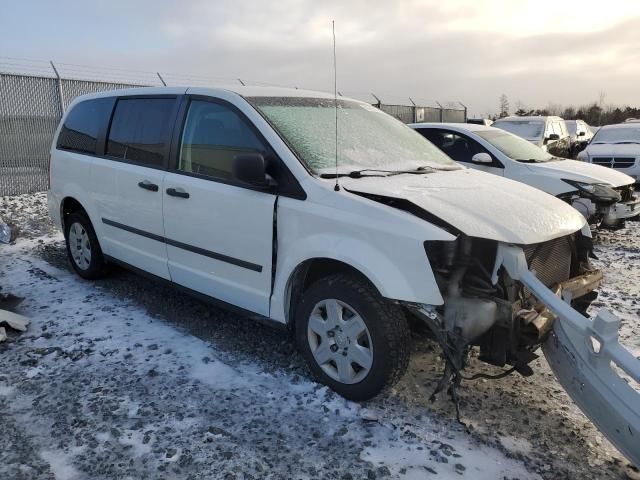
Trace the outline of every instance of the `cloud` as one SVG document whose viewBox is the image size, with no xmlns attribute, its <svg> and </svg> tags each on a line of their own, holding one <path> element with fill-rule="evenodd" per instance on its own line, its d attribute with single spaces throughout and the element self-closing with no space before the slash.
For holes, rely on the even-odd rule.
<svg viewBox="0 0 640 480">
<path fill-rule="evenodd" d="M 370 98 L 369 91 L 398 102 L 407 102 L 409 96 L 424 103 L 459 101 L 470 105 L 473 113 L 496 112 L 499 94 L 506 93 L 514 104 L 518 99 L 531 106 L 544 106 L 548 103 L 578 104 L 593 100 L 604 90 L 610 102 L 640 104 L 640 91 L 635 87 L 640 73 L 640 2 L 633 0 L 608 0 L 605 7 L 600 0 L 582 0 L 578 2 L 475 0 L 338 1 L 284 0 L 277 2 L 230 0 L 181 2 L 170 0 L 137 1 L 114 0 L 102 6 L 74 0 L 59 0 L 54 8 L 41 1 L 39 9 L 47 14 L 34 18 L 24 2 L 11 3 L 14 15 L 3 15 L 19 26 L 28 20 L 33 24 L 29 38 L 17 35 L 5 39 L 0 17 L 0 40 L 5 49 L 16 48 L 24 55 L 84 63 L 204 75 L 219 78 L 236 78 L 331 91 L 333 83 L 332 65 L 331 20 L 336 20 L 339 90 L 357 96 Z"/>
</svg>

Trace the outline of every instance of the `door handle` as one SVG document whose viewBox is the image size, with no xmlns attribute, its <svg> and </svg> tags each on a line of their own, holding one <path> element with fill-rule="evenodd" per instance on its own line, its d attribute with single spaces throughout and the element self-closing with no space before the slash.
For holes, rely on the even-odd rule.
<svg viewBox="0 0 640 480">
<path fill-rule="evenodd" d="M 157 192 L 159 189 L 158 185 L 154 184 L 147 180 L 145 180 L 138 183 L 139 187 L 150 191 Z"/>
<path fill-rule="evenodd" d="M 185 199 L 190 197 L 189 193 L 185 191 L 181 188 L 166 188 L 166 193 L 171 196 L 183 198 L 185 198 Z"/>
</svg>

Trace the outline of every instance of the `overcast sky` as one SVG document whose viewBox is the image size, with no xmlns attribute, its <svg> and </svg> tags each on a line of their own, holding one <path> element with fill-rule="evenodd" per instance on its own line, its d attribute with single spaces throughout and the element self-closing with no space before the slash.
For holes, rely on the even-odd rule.
<svg viewBox="0 0 640 480">
<path fill-rule="evenodd" d="M 604 91 L 606 103 L 640 105 L 640 0 L 544 0 L 356 1 L 280 0 L 276 1 L 208 0 L 114 0 L 102 2 L 72 0 L 0 0 L 0 56 L 37 59 L 80 64 L 244 79 L 324 90 L 333 89 L 332 66 L 331 19 L 336 21 L 339 91 L 360 97 L 374 91 L 386 101 L 399 101 L 411 95 L 416 101 L 463 102 L 469 106 L 471 115 L 497 112 L 500 93 L 508 95 L 513 110 L 518 100 L 528 107 L 543 107 L 550 103 L 577 105 L 597 100 Z"/>
</svg>

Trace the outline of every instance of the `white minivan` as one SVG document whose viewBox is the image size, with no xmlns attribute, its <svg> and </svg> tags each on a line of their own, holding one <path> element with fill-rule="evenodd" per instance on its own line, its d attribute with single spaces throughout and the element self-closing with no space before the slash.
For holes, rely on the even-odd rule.
<svg viewBox="0 0 640 480">
<path fill-rule="evenodd" d="M 591 399 L 612 396 L 605 429 L 627 454 L 633 453 L 620 423 L 628 423 L 626 404 L 619 405 L 617 374 L 602 372 L 590 359 L 586 339 L 597 335 L 606 355 L 623 348 L 608 333 L 619 321 L 603 310 L 593 322 L 579 313 L 592 301 L 603 274 L 589 265 L 590 233 L 583 217 L 566 203 L 526 185 L 459 166 L 418 133 L 369 104 L 315 92 L 278 88 L 235 87 L 227 88 L 151 88 L 106 92 L 76 98 L 61 121 L 51 150 L 49 211 L 64 233 L 71 264 L 80 276 L 90 279 L 100 276 L 112 262 L 172 283 L 201 297 L 293 329 L 298 346 L 316 378 L 347 398 L 364 401 L 398 380 L 407 367 L 410 353 L 410 320 L 426 325 L 443 350 L 446 366 L 441 387 L 457 385 L 471 345 L 479 346 L 481 360 L 499 366 L 510 365 L 526 376 L 541 344 L 563 384 L 569 390 L 589 415 L 597 417 L 600 405 Z M 620 367 L 640 378 L 633 361 L 622 359 Z M 580 391 L 572 387 L 576 374 L 587 376 Z M 579 369 L 568 358 L 585 358 Z M 638 423 L 631 423 L 631 432 L 639 436 Z"/>
<path fill-rule="evenodd" d="M 455 123 L 420 123 L 410 125 L 453 159 L 472 168 L 522 182 L 556 196 L 570 204 L 584 215 L 590 223 L 613 228 L 620 228 L 626 219 L 640 215 L 640 199 L 634 193 L 634 178 L 617 171 L 588 163 L 555 157 L 520 137 L 503 130 L 486 126 Z"/>
</svg>

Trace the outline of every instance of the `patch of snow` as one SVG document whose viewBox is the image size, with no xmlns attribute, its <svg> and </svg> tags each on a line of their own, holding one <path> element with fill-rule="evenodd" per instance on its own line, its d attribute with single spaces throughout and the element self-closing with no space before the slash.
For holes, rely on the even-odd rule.
<svg viewBox="0 0 640 480">
<path fill-rule="evenodd" d="M 15 387 L 10 385 L 0 384 L 0 396 L 8 396 L 12 394 L 15 390 Z"/>
<path fill-rule="evenodd" d="M 40 452 L 40 457 L 49 464 L 52 473 L 53 473 L 55 480 L 79 480 L 81 477 L 79 472 L 71 464 L 69 456 L 63 452 L 58 450 L 55 451 L 51 450 L 45 450 Z"/>
</svg>

